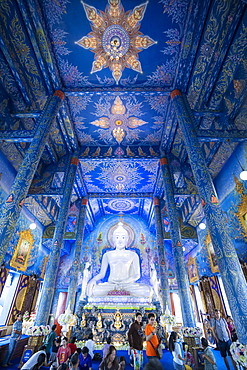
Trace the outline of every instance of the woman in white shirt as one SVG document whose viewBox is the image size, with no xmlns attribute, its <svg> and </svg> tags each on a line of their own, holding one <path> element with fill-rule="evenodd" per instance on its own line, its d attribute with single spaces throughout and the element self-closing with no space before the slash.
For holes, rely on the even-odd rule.
<svg viewBox="0 0 247 370">
<path fill-rule="evenodd" d="M 85 344 L 85 347 L 87 347 L 89 351 L 89 353 L 92 359 L 93 359 L 94 355 L 93 350 L 94 352 L 94 347 L 93 334 L 91 334 L 93 333 L 89 334 L 88 339 Z"/>
<path fill-rule="evenodd" d="M 177 338 L 177 333 L 173 331 L 174 332 L 171 332 L 169 339 L 169 351 L 172 353 L 173 357 L 173 364 L 174 370 L 183 370 L 184 368 L 183 363 L 184 365 L 184 359 L 182 356 L 181 348 L 179 344 L 179 343 L 176 342 Z"/>
</svg>

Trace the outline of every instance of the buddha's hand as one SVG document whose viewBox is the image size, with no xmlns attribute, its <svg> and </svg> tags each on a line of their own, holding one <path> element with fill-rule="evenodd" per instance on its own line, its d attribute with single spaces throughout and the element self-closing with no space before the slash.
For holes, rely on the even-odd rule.
<svg viewBox="0 0 247 370">
<path fill-rule="evenodd" d="M 88 283 L 87 290 L 88 296 L 92 296 L 93 291 L 96 285 L 96 281 L 93 279 Z"/>
</svg>

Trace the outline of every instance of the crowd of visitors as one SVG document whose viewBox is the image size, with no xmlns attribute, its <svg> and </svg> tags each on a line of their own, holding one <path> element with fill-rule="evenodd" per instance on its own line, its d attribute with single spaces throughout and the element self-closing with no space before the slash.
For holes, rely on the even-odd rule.
<svg viewBox="0 0 247 370">
<path fill-rule="evenodd" d="M 93 334 L 90 333 L 83 349 L 77 348 L 76 341 L 76 337 L 73 337 L 69 343 L 66 337 L 57 336 L 56 331 L 56 325 L 53 325 L 50 332 L 46 337 L 42 346 L 24 364 L 21 369 L 24 370 L 37 370 L 43 366 L 49 366 L 51 370 L 92 370 L 92 361 L 100 358 L 94 352 L 94 345 Z M 162 370 L 158 348 L 160 343 L 159 326 L 157 325 L 155 316 L 152 312 L 148 314 L 148 322 L 143 330 L 142 316 L 141 312 L 136 312 L 135 319 L 129 328 L 127 334 L 129 346 L 130 363 L 134 370 Z M 209 328 L 214 336 L 215 341 L 226 366 L 227 370 L 231 370 L 227 358 L 229 355 L 235 370 L 237 369 L 236 364 L 233 359 L 230 352 L 230 346 L 233 340 L 237 339 L 233 321 L 229 315 L 225 320 L 218 309 L 215 309 L 215 316 L 211 317 L 207 315 L 207 335 Z M 188 350 L 188 346 L 186 342 L 182 343 L 179 335 L 176 331 L 172 331 L 169 337 L 168 348 L 172 355 L 174 370 L 194 370 L 195 361 L 192 354 Z M 116 349 L 111 343 L 111 338 L 108 337 L 105 344 L 102 349 L 103 356 L 99 365 L 99 370 L 124 370 L 126 366 L 126 359 L 123 355 L 118 358 Z M 13 325 L 12 333 L 10 339 L 9 348 L 2 365 L 4 367 L 12 366 L 10 361 L 22 332 L 22 315 L 18 314 L 16 322 Z M 216 360 L 211 346 L 206 338 L 201 338 L 201 344 L 202 350 L 200 355 L 203 362 L 205 370 L 217 370 Z M 144 366 L 143 359 L 143 344 L 146 340 L 146 354 L 149 362 Z"/>
</svg>

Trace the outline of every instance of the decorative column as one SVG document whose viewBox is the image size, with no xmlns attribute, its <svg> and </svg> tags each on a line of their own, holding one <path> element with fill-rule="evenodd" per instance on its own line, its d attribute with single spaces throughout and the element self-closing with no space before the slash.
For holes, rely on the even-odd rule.
<svg viewBox="0 0 247 370">
<path fill-rule="evenodd" d="M 216 257 L 222 279 L 235 325 L 239 340 L 242 344 L 247 344 L 247 286 L 234 245 L 230 237 L 230 228 L 229 228 L 219 203 L 212 179 L 209 171 L 198 140 L 195 127 L 195 119 L 185 96 L 178 90 L 174 90 L 171 94 L 179 123 L 182 129 L 185 144 L 193 173 L 201 199 Z"/>
<path fill-rule="evenodd" d="M 178 285 L 178 290 L 181 303 L 181 307 L 184 326 L 189 327 L 195 327 L 195 320 L 190 292 L 189 283 L 188 273 L 185 264 L 183 251 L 177 210 L 174 198 L 173 187 L 169 169 L 168 164 L 167 158 L 164 157 L 160 159 L 160 163 L 163 176 L 163 181 L 167 206 L 168 215 L 170 226 L 170 231 L 172 243 L 174 260 L 175 265 L 176 277 Z"/>
<path fill-rule="evenodd" d="M 80 264 L 80 258 L 82 245 L 83 241 L 85 221 L 86 211 L 88 201 L 85 197 L 81 202 L 81 207 L 78 219 L 76 237 L 73 264 L 72 263 L 70 282 L 68 290 L 68 292 L 66 304 L 66 309 L 71 309 L 69 310 L 73 313 L 75 305 L 77 287 L 78 279 L 78 275 Z"/>
<path fill-rule="evenodd" d="M 164 247 L 164 243 L 161 214 L 159 204 L 159 200 L 156 196 L 153 203 L 154 205 L 155 224 L 156 228 L 156 240 L 158 251 L 159 258 L 160 272 L 160 279 L 161 297 L 163 304 L 163 313 L 165 310 L 167 305 L 170 311 L 170 307 L 171 309 L 170 300 L 170 293 L 168 281 L 168 274 L 167 270 L 165 254 Z"/>
<path fill-rule="evenodd" d="M 9 243 L 15 230 L 16 224 L 29 189 L 44 149 L 48 136 L 49 136 L 51 127 L 60 107 L 61 103 L 64 98 L 64 92 L 57 90 L 59 91 L 55 91 L 54 95 L 48 99 L 41 115 L 38 121 L 38 126 L 36 132 L 14 181 L 9 194 L 5 202 L 1 207 L 0 230 L 0 265 L 5 255 L 9 244 Z"/>
<path fill-rule="evenodd" d="M 41 298 L 39 304 L 35 325 L 45 325 L 47 324 L 51 308 L 56 283 L 56 279 L 59 263 L 60 257 L 60 253 L 63 242 L 63 238 L 65 230 L 70 203 L 71 196 L 73 189 L 74 181 L 76 173 L 79 160 L 77 155 L 74 155 L 71 159 L 70 166 L 64 187 L 64 191 L 63 196 L 61 200 L 61 204 L 54 234 L 52 243 L 52 247 L 49 258 L 42 290 Z"/>
</svg>

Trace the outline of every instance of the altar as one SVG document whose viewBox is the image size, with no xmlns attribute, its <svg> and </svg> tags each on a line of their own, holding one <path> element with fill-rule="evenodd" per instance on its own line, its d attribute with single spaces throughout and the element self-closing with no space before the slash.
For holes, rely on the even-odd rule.
<svg viewBox="0 0 247 370">
<path fill-rule="evenodd" d="M 133 321 L 136 312 L 141 310 L 144 320 L 147 320 L 147 316 L 149 312 L 156 312 L 158 318 L 162 310 L 157 298 L 157 285 L 157 279 L 152 279 L 153 273 L 150 277 L 150 268 L 151 262 L 148 255 L 150 248 L 144 247 L 145 241 L 142 236 L 141 242 L 137 237 L 134 227 L 121 221 L 110 224 L 100 236 L 97 241 L 103 244 L 100 250 L 95 243 L 95 249 L 97 248 L 100 254 L 97 260 L 97 268 L 92 268 L 92 274 L 89 273 L 90 265 L 88 262 L 86 268 L 87 268 L 82 285 L 81 294 L 77 309 L 78 324 L 74 334 L 78 338 L 86 338 L 89 332 L 93 332 L 95 340 L 99 342 L 104 342 L 108 336 L 111 336 L 115 342 L 124 343 L 126 340 L 126 333 Z M 103 243 L 102 235 L 104 239 Z"/>
</svg>

